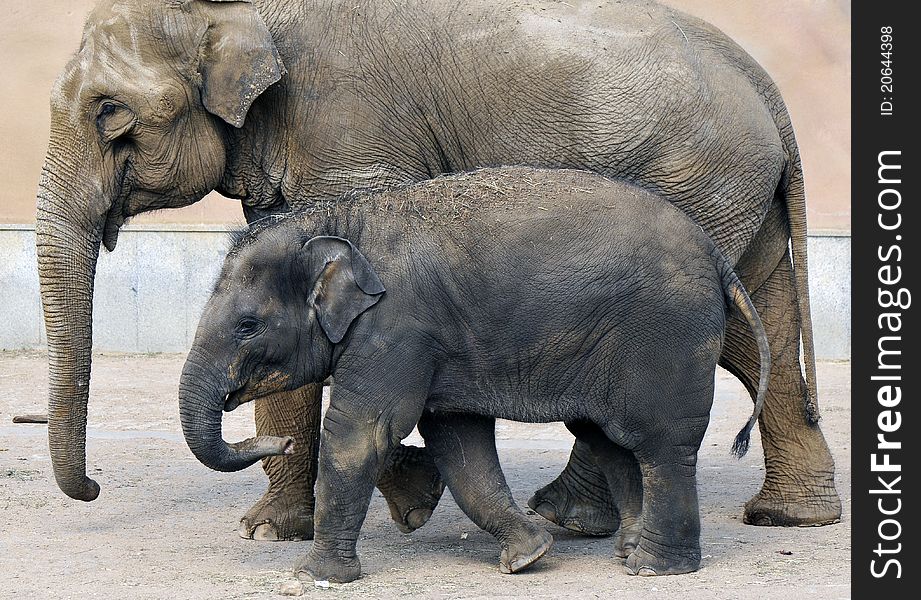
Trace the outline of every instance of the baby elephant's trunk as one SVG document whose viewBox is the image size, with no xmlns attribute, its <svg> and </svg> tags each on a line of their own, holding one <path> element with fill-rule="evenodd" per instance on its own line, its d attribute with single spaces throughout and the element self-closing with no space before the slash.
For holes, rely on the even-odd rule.
<svg viewBox="0 0 921 600">
<path fill-rule="evenodd" d="M 247 467 L 267 456 L 293 454 L 294 439 L 288 437 L 260 436 L 232 444 L 225 442 L 222 436 L 222 417 L 229 386 L 226 376 L 216 373 L 214 369 L 202 366 L 211 362 L 194 355 L 194 349 L 183 369 L 179 392 L 181 424 L 186 441 L 195 456 L 209 468 L 220 471 L 237 471 Z"/>
<path fill-rule="evenodd" d="M 728 303 L 739 310 L 751 328 L 759 349 L 760 359 L 760 375 L 754 410 L 749 420 L 743 428 L 737 435 L 731 449 L 732 454 L 740 458 L 748 451 L 751 431 L 756 424 L 762 410 L 770 376 L 771 364 L 771 355 L 768 339 L 759 315 L 744 286 L 732 268 L 721 254 L 714 250 L 718 257 L 718 267 L 721 273 L 723 287 Z"/>
</svg>

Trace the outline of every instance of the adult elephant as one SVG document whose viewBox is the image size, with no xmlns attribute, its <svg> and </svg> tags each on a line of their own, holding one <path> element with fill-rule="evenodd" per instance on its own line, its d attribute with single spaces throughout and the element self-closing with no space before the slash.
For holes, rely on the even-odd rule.
<svg viewBox="0 0 921 600">
<path fill-rule="evenodd" d="M 113 251 L 122 223 L 143 211 L 191 205 L 213 189 L 241 201 L 248 220 L 360 187 L 383 187 L 483 166 L 512 164 L 583 169 L 630 180 L 672 200 L 708 232 L 740 273 L 762 315 L 773 349 L 771 386 L 761 421 L 766 467 L 763 489 L 746 506 L 746 521 L 761 524 L 824 524 L 840 518 L 840 503 L 833 484 L 834 464 L 816 420 L 815 375 L 807 286 L 804 190 L 799 155 L 789 117 L 773 81 L 743 50 L 709 24 L 656 4 L 632 2 L 513 2 L 431 3 L 384 0 L 211 1 L 207 0 L 103 0 L 88 18 L 81 46 L 53 87 L 50 144 L 38 192 L 37 247 L 49 352 L 49 443 L 57 483 L 70 497 L 92 501 L 100 489 L 85 473 L 85 428 L 91 364 L 92 291 L 100 244 Z M 256 401 L 259 434 L 296 436 L 300 455 L 265 461 L 271 487 L 242 520 L 241 534 L 272 539 L 310 538 L 319 412 L 317 387 Z M 587 448 L 577 444 L 564 474 L 532 498 L 531 505 L 554 522 L 590 533 L 607 533 L 617 527 L 616 508 Z M 397 520 L 407 529 L 425 522 L 441 491 L 437 473 L 423 453 L 410 454 L 380 481 Z M 759 354 L 744 321 L 731 322 L 721 363 L 755 392 Z M 801 376 L 799 350 L 801 331 L 806 379 Z"/>
</svg>

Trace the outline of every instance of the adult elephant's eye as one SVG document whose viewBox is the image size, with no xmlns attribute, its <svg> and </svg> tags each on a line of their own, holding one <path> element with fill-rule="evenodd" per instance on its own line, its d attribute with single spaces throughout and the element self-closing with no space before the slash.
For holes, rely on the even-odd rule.
<svg viewBox="0 0 921 600">
<path fill-rule="evenodd" d="M 249 338 L 259 334 L 265 329 L 265 324 L 260 320 L 250 317 L 244 317 L 239 321 L 235 332 L 238 337 L 243 338 Z"/>
<path fill-rule="evenodd" d="M 114 101 L 108 100 L 104 100 L 99 104 L 95 121 L 98 132 L 104 141 L 110 141 L 129 132 L 135 124 L 135 116 L 133 112 L 125 106 Z"/>
<path fill-rule="evenodd" d="M 117 106 L 111 102 L 103 102 L 98 109 L 96 120 L 97 127 L 101 129 L 105 129 L 107 117 L 116 112 Z"/>
</svg>

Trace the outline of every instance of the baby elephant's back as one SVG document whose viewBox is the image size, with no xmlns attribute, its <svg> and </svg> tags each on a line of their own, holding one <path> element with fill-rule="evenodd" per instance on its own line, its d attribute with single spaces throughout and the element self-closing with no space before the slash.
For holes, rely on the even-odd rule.
<svg viewBox="0 0 921 600">
<path fill-rule="evenodd" d="M 498 169 L 469 174 L 463 185 L 487 189 L 496 201 L 489 206 L 480 205 L 463 236 L 476 236 L 477 244 L 443 245 L 464 248 L 450 261 L 453 274 L 466 273 L 464 290 L 476 290 L 478 317 L 490 322 L 479 331 L 494 331 L 498 340 L 516 339 L 528 353 L 543 356 L 549 339 L 563 352 L 584 353 L 587 348 L 633 347 L 642 355 L 647 348 L 661 357 L 662 346 L 670 341 L 682 352 L 695 351 L 703 344 L 711 349 L 720 345 L 725 322 L 726 304 L 714 246 L 704 232 L 670 202 L 632 185 L 579 171 L 519 169 Z M 466 191 L 460 197 L 477 196 Z"/>
<path fill-rule="evenodd" d="M 637 309 L 650 316 L 653 302 L 661 307 L 655 316 L 660 322 L 693 309 L 702 317 L 711 312 L 723 316 L 725 309 L 720 274 L 714 257 L 715 247 L 703 230 L 681 211 L 664 198 L 625 182 L 605 179 L 596 175 L 584 173 L 574 177 L 571 185 L 560 191 L 556 205 L 548 211 L 548 218 L 540 219 L 542 232 L 528 232 L 525 224 L 525 235 L 547 239 L 549 254 L 568 257 L 573 268 L 582 273 L 587 286 L 593 281 L 606 281 L 616 290 L 630 290 Z"/>
<path fill-rule="evenodd" d="M 527 273 L 542 273 L 563 278 L 582 277 L 586 285 L 595 280 L 647 282 L 653 296 L 662 296 L 668 291 L 676 293 L 702 287 L 710 290 L 714 282 L 722 294 L 715 246 L 703 230 L 678 208 L 660 196 L 624 181 L 608 179 L 593 173 L 571 170 L 507 168 L 479 170 L 465 185 L 474 185 L 490 194 L 494 202 L 483 207 L 473 231 L 480 240 L 479 248 L 506 258 L 497 267 L 506 270 L 513 265 Z M 462 195 L 470 197 L 470 190 L 463 190 Z"/>
</svg>

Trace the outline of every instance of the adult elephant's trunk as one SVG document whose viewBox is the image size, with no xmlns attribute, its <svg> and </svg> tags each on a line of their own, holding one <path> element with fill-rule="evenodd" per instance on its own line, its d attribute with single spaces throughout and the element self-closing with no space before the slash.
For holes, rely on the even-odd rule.
<svg viewBox="0 0 921 600">
<path fill-rule="evenodd" d="M 222 417 L 227 395 L 230 391 L 230 384 L 226 376 L 213 367 L 214 362 L 194 347 L 185 364 L 181 378 L 179 395 L 181 425 L 188 445 L 196 457 L 209 468 L 219 471 L 236 471 L 246 468 L 262 458 L 275 455 L 293 454 L 294 439 L 290 437 L 260 436 L 232 444 L 225 442 L 222 436 Z"/>
<path fill-rule="evenodd" d="M 92 346 L 92 316 L 94 279 L 105 212 L 87 210 L 92 204 L 106 204 L 85 189 L 97 186 L 82 184 L 80 169 L 66 168 L 49 153 L 43 172 L 37 196 L 36 238 L 40 287 L 46 327 L 49 362 L 49 390 L 48 423 L 49 447 L 57 485 L 70 497 L 85 501 L 95 500 L 99 493 L 99 484 L 86 476 L 85 443 Z"/>
</svg>

